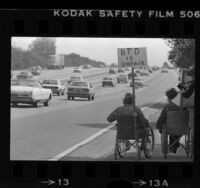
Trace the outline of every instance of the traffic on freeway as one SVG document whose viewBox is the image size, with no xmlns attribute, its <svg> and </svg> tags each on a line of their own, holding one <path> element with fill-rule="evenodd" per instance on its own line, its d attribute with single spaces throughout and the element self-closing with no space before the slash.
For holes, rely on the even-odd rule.
<svg viewBox="0 0 200 188">
<path fill-rule="evenodd" d="M 86 65 L 65 66 L 63 58 L 54 56 L 49 67 L 32 67 L 24 69 L 14 69 L 11 71 L 10 122 L 10 160 L 76 161 L 112 161 L 116 160 L 121 161 L 162 161 L 166 162 L 183 161 L 192 161 L 194 153 L 193 148 L 194 135 L 192 125 L 193 118 L 190 109 L 186 104 L 183 98 L 188 99 L 194 95 L 194 88 L 192 88 L 194 81 L 192 73 L 193 67 L 187 70 L 181 71 L 175 66 L 166 66 L 166 62 L 161 66 L 155 66 L 131 67 L 121 67 L 117 64 L 96 66 L 90 64 Z M 54 67 L 54 61 L 62 61 L 61 65 L 57 63 Z M 33 70 L 39 74 L 32 74 Z"/>
</svg>

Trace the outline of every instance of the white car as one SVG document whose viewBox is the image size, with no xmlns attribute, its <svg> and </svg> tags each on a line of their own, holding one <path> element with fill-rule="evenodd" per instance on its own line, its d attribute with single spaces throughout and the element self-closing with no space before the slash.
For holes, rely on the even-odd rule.
<svg viewBox="0 0 200 188">
<path fill-rule="evenodd" d="M 49 106 L 49 103 L 52 98 L 52 91 L 49 89 L 47 89 L 43 88 L 39 81 L 33 80 L 27 80 L 13 79 L 15 80 L 11 80 L 11 104 L 12 102 L 13 106 L 17 106 L 19 102 L 20 103 L 27 104 L 31 104 L 36 107 L 38 107 L 40 103 L 44 103 L 44 106 Z"/>
<path fill-rule="evenodd" d="M 119 74 L 117 78 L 117 82 L 120 83 L 128 83 L 128 76 L 125 74 Z"/>
<path fill-rule="evenodd" d="M 161 69 L 161 73 L 168 73 L 168 69 Z"/>
<path fill-rule="evenodd" d="M 141 87 L 145 86 L 144 85 L 144 81 L 143 78 L 138 76 L 139 77 L 135 77 L 134 80 L 135 86 L 136 88 Z M 133 82 L 131 80 L 130 85 L 131 88 L 133 86 Z"/>
<path fill-rule="evenodd" d="M 147 70 L 143 69 L 140 74 L 140 76 L 149 76 L 149 72 Z"/>
<path fill-rule="evenodd" d="M 60 95 L 64 95 L 65 90 L 66 86 L 61 80 L 57 79 L 45 79 L 44 81 L 43 79 L 42 86 L 45 88 L 47 88 L 52 90 L 52 92 L 60 96 Z"/>
</svg>

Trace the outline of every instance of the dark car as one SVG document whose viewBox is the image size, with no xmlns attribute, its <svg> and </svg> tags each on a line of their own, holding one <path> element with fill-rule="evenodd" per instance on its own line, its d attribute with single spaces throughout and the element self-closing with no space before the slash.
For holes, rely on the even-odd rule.
<svg viewBox="0 0 200 188">
<path fill-rule="evenodd" d="M 124 73 L 125 72 L 124 69 L 119 68 L 118 71 L 118 73 Z"/>
<path fill-rule="evenodd" d="M 128 75 L 128 79 L 132 79 L 132 73 L 131 71 Z M 134 73 L 134 77 L 137 77 L 139 75 L 136 73 Z"/>
<path fill-rule="evenodd" d="M 109 69 L 109 74 L 116 74 L 115 70 L 113 69 Z"/>
<path fill-rule="evenodd" d="M 78 68 L 77 68 L 72 71 L 75 73 L 81 73 L 82 71 Z"/>
<path fill-rule="evenodd" d="M 34 67 L 31 69 L 31 73 L 34 75 L 40 75 L 41 73 L 41 69 Z"/>
<path fill-rule="evenodd" d="M 68 100 L 72 99 L 73 101 L 75 97 L 86 98 L 88 98 L 89 102 L 90 100 L 94 100 L 95 92 L 95 91 L 92 85 L 89 81 L 76 81 L 72 82 L 70 86 L 69 85 L 67 93 L 68 99 Z"/>
</svg>

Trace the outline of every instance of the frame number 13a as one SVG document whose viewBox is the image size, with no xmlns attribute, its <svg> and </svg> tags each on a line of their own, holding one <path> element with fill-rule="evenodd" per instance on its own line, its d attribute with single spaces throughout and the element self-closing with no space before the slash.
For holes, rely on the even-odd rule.
<svg viewBox="0 0 200 188">
<path fill-rule="evenodd" d="M 152 187 L 168 187 L 168 183 L 167 180 L 149 180 L 149 186 Z"/>
</svg>

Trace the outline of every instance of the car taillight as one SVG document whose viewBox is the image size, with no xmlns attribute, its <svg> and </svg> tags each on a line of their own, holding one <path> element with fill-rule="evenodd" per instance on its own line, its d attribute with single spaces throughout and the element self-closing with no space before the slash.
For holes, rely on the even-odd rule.
<svg viewBox="0 0 200 188">
<path fill-rule="evenodd" d="M 89 92 L 89 89 L 83 89 L 84 92 Z"/>
</svg>

